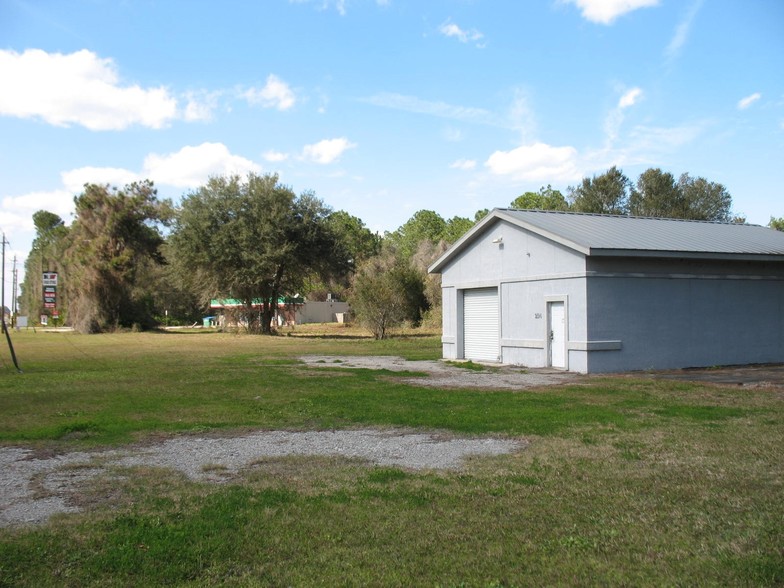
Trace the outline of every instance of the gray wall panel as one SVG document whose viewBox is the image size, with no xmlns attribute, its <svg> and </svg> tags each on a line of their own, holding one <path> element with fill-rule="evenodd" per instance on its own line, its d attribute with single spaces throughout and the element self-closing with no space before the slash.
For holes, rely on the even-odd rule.
<svg viewBox="0 0 784 588">
<path fill-rule="evenodd" d="M 588 367 L 591 372 L 661 369 L 784 361 L 784 331 L 781 318 L 784 307 L 784 281 L 776 280 L 706 279 L 694 277 L 666 278 L 593 277 L 588 279 L 588 330 L 590 339 L 617 339 L 622 341 L 621 351 L 591 352 Z"/>
</svg>

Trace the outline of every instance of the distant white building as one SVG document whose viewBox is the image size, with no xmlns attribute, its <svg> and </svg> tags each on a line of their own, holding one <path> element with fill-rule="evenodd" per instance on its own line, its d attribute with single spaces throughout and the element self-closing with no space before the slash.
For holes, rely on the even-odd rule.
<svg viewBox="0 0 784 588">
<path fill-rule="evenodd" d="M 280 297 L 274 320 L 278 326 L 313 323 L 348 322 L 348 316 L 350 309 L 347 303 L 331 299 L 326 301 L 307 301 L 302 298 Z M 213 299 L 210 304 L 210 309 L 221 317 L 216 321 L 223 326 L 230 326 L 240 322 L 239 315 L 246 308 L 241 300 L 227 299 Z M 261 311 L 261 301 L 257 299 L 252 307 L 255 310 Z"/>
<path fill-rule="evenodd" d="M 296 309 L 295 320 L 295 324 L 322 323 L 341 323 L 348 322 L 348 317 L 350 310 L 348 303 L 335 300 L 329 300 L 325 301 L 307 301 Z"/>
<path fill-rule="evenodd" d="M 586 373 L 741 364 L 784 362 L 784 233 L 752 225 L 526 210 L 495 209 L 460 239 L 430 267 L 430 272 L 442 274 L 443 302 L 443 357 L 538 367 L 551 367 Z"/>
</svg>

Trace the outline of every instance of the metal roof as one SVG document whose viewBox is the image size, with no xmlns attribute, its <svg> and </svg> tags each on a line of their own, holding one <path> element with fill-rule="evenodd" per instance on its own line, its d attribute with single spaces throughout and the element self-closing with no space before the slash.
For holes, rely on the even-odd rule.
<svg viewBox="0 0 784 588">
<path fill-rule="evenodd" d="M 536 210 L 495 209 L 470 230 L 430 267 L 430 271 L 439 272 L 454 255 L 467 247 L 486 225 L 496 220 L 504 220 L 590 256 L 693 257 L 723 259 L 774 259 L 784 262 L 784 233 L 757 225 L 608 215 Z"/>
<path fill-rule="evenodd" d="M 503 214 L 566 239 L 591 251 L 600 249 L 621 250 L 717 253 L 771 255 L 784 255 L 784 234 L 758 225 L 637 217 L 531 210 L 497 209 Z"/>
</svg>

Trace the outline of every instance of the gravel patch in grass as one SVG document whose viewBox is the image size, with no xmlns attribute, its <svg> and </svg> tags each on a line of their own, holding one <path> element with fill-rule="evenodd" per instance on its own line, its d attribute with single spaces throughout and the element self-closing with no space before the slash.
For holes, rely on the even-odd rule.
<svg viewBox="0 0 784 588">
<path fill-rule="evenodd" d="M 395 371 L 426 372 L 428 377 L 410 378 L 400 378 L 400 381 L 414 385 L 444 388 L 512 389 L 525 389 L 543 386 L 562 384 L 580 379 L 581 375 L 550 369 L 534 369 L 503 365 L 489 364 L 487 370 L 477 371 L 464 369 L 449 362 L 428 360 L 412 361 L 400 357 L 388 356 L 349 356 L 308 355 L 298 358 L 307 365 L 316 368 L 354 368 Z"/>
<path fill-rule="evenodd" d="M 97 475 L 116 473 L 116 467 L 162 467 L 181 472 L 194 481 L 221 482 L 263 458 L 316 455 L 365 460 L 375 465 L 419 469 L 458 469 L 467 456 L 507 454 L 523 448 L 525 442 L 492 438 L 461 438 L 440 434 L 416 433 L 397 429 L 387 430 L 365 430 L 292 432 L 282 431 L 261 432 L 235 437 L 177 437 L 154 445 L 96 452 L 75 452 L 57 456 L 37 457 L 32 450 L 21 448 L 0 448 L 0 526 L 43 524 L 54 514 L 79 511 L 69 501 L 69 497 L 78 492 L 79 488 Z"/>
</svg>

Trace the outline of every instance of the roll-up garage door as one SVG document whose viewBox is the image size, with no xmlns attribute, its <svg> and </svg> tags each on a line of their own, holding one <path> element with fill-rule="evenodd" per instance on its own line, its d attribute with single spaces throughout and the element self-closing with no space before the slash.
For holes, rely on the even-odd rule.
<svg viewBox="0 0 784 588">
<path fill-rule="evenodd" d="M 499 361 L 499 308 L 497 288 L 483 288 L 464 290 L 464 355 L 465 359 L 484 361 Z"/>
</svg>

